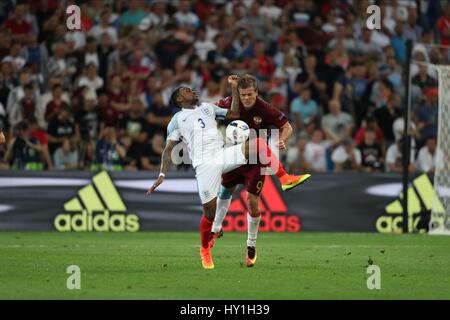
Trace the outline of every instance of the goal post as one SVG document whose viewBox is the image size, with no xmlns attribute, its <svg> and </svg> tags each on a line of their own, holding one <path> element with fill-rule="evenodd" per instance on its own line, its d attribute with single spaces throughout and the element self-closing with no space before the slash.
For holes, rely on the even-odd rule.
<svg viewBox="0 0 450 320">
<path fill-rule="evenodd" d="M 429 229 L 429 234 L 442 235 L 450 235 L 450 66 L 446 65 L 434 65 L 438 75 L 438 122 L 437 139 L 436 164 L 434 178 L 434 184 L 435 194 L 433 197 Z"/>
</svg>

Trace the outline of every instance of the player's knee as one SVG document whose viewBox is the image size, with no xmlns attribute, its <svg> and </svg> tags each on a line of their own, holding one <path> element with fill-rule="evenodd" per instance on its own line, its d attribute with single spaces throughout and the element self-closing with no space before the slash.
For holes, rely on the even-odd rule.
<svg viewBox="0 0 450 320">
<path fill-rule="evenodd" d="M 230 199 L 232 196 L 232 190 L 231 188 L 227 188 L 223 186 L 221 186 L 219 193 L 219 198 L 222 199 Z"/>
</svg>

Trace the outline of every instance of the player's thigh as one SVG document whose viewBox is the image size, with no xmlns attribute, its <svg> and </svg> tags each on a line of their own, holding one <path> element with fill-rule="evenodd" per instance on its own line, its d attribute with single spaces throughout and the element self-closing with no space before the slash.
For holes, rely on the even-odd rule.
<svg viewBox="0 0 450 320">
<path fill-rule="evenodd" d="M 196 177 L 198 189 L 199 194 L 202 205 L 206 204 L 210 202 L 218 196 L 219 190 L 221 183 L 221 164 L 201 164 L 196 169 Z"/>
<path fill-rule="evenodd" d="M 245 178 L 242 174 L 240 168 L 239 168 L 227 173 L 226 173 L 222 175 L 221 189 L 226 187 L 228 193 L 232 195 L 237 185 L 242 184 L 245 182 Z M 227 197 L 221 197 L 220 191 L 219 193 L 219 197 L 223 199 Z"/>
<path fill-rule="evenodd" d="M 258 196 L 260 195 L 264 186 L 266 175 L 263 174 L 264 168 L 259 165 L 250 165 L 245 171 L 245 188 L 248 193 Z"/>
<path fill-rule="evenodd" d="M 247 163 L 247 160 L 242 147 L 242 143 L 238 145 L 231 146 L 229 147 L 225 147 L 223 153 L 223 164 L 222 173 L 227 173 L 234 170 Z"/>
</svg>

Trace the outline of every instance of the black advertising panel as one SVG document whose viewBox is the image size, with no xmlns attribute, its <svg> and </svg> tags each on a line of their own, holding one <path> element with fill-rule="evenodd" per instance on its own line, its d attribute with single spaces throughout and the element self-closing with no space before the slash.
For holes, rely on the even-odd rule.
<svg viewBox="0 0 450 320">
<path fill-rule="evenodd" d="M 63 232 L 132 232 L 152 230 L 179 231 L 196 231 L 202 211 L 193 172 L 182 172 L 170 173 L 157 192 L 148 197 L 146 193 L 157 174 L 139 172 L 135 173 L 123 172 L 109 174 L 105 171 L 97 174 L 86 172 L 34 172 L 0 173 L 0 230 L 51 230 Z M 347 231 L 401 233 L 402 209 L 400 200 L 401 177 L 390 174 L 315 174 L 308 183 L 288 192 L 282 192 L 275 177 L 267 178 L 261 197 L 260 205 L 262 216 L 260 232 Z M 425 174 L 412 179 L 409 196 L 410 230 L 426 232 L 430 199 L 434 191 L 431 181 Z M 238 191 L 233 196 L 233 200 L 224 223 L 224 231 L 246 232 L 246 191 Z"/>
</svg>

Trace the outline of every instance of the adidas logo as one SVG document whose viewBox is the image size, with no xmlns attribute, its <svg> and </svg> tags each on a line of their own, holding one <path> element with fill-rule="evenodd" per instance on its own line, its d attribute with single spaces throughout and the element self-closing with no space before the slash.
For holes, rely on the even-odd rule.
<svg viewBox="0 0 450 320">
<path fill-rule="evenodd" d="M 438 219 L 441 215 L 443 220 L 445 211 L 441 201 L 439 199 L 427 174 L 424 174 L 414 179 L 413 184 L 408 190 L 408 231 L 411 232 L 413 231 L 426 234 L 429 220 L 428 214 L 432 211 L 438 214 Z M 403 208 L 402 204 L 403 194 L 400 194 L 399 199 L 394 201 L 386 206 L 386 214 L 378 218 L 376 222 L 376 228 L 379 233 L 402 233 L 403 213 Z M 435 221 L 433 217 L 433 223 L 439 224 L 439 219 Z M 442 226 L 444 221 L 441 220 Z"/>
<path fill-rule="evenodd" d="M 299 232 L 301 229 L 300 217 L 295 215 L 286 215 L 288 209 L 276 186 L 271 177 L 267 176 L 265 182 L 263 189 L 261 193 L 259 205 L 261 213 L 261 218 L 259 228 L 259 232 Z M 244 189 L 240 194 L 238 198 L 232 200 L 229 210 L 229 214 L 225 217 L 222 228 L 224 232 L 234 231 L 241 232 L 247 232 L 247 210 L 248 212 L 247 206 L 246 193 Z"/>
<path fill-rule="evenodd" d="M 81 189 L 76 197 L 64 204 L 64 210 L 69 213 L 60 214 L 55 217 L 54 224 L 57 231 L 64 232 L 73 231 L 77 232 L 88 231 L 95 231 L 106 232 L 110 231 L 117 232 L 135 232 L 139 230 L 139 219 L 137 215 L 126 213 L 127 209 L 112 181 L 105 170 L 93 177 L 93 183 Z"/>
</svg>

